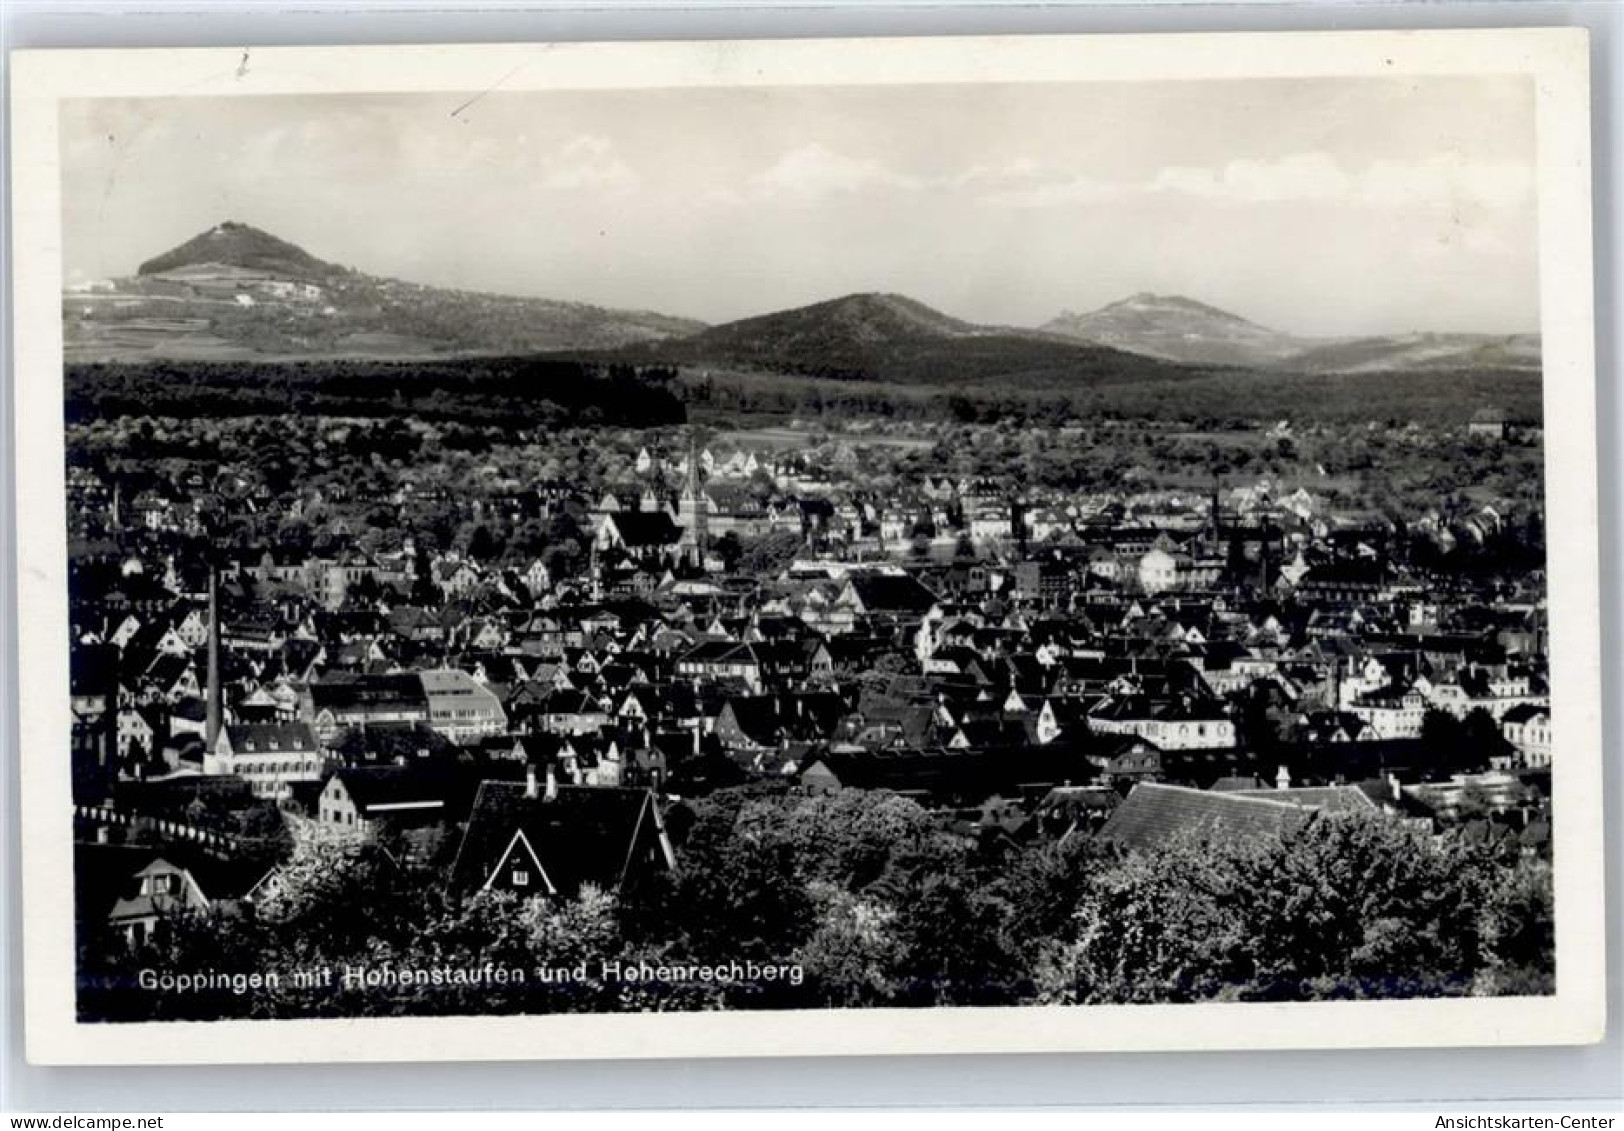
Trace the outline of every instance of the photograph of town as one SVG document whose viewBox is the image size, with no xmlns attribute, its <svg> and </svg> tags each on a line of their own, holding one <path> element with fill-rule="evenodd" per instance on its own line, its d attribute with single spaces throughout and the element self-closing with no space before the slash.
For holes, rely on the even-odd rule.
<svg viewBox="0 0 1624 1131">
<path fill-rule="evenodd" d="M 72 725 L 60 772 L 72 775 L 79 1020 L 92 1022 L 842 1008 L 1306 1001 L 1554 994 L 1551 743 L 1534 89 L 1528 77 L 1437 77 L 564 90 L 79 100 L 62 104 L 61 234 Z"/>
</svg>

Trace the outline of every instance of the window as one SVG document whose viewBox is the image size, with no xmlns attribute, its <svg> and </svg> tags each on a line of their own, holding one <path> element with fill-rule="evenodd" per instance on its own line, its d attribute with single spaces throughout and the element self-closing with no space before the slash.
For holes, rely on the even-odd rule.
<svg viewBox="0 0 1624 1131">
<path fill-rule="evenodd" d="M 511 882 L 513 887 L 527 887 L 529 884 L 529 878 L 528 871 L 520 867 L 514 867 L 511 873 Z"/>
</svg>

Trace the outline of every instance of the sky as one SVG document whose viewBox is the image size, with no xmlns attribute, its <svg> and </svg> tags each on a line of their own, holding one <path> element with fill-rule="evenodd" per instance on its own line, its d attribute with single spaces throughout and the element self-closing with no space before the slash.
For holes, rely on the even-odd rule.
<svg viewBox="0 0 1624 1131">
<path fill-rule="evenodd" d="M 1539 329 L 1533 87 L 1517 76 L 519 92 L 467 95 L 316 95 L 76 101 L 62 109 L 64 275 L 68 282 L 133 274 L 139 264 L 227 219 L 255 225 L 333 263 L 416 282 L 652 310 L 718 322 L 862 291 L 898 291 L 968 321 L 1029 326 L 1146 291 L 1190 296 L 1288 333 L 1329 336 L 1432 330 L 1513 333 Z"/>
</svg>

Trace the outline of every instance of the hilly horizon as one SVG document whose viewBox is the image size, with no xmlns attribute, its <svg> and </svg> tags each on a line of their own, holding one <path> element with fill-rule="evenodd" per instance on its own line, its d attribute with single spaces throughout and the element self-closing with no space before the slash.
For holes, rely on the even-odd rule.
<svg viewBox="0 0 1624 1131">
<path fill-rule="evenodd" d="M 589 304 L 430 286 L 369 274 L 321 260 L 304 249 L 247 224 L 228 220 L 141 264 L 133 276 L 72 288 L 63 297 L 65 357 L 77 361 L 163 359 L 236 360 L 441 357 L 606 349 L 696 331 L 704 323 L 653 312 L 610 309 Z"/>
<path fill-rule="evenodd" d="M 1065 312 L 1041 327 L 1045 331 L 1169 361 L 1206 365 L 1225 365 L 1318 374 L 1357 374 L 1419 369 L 1538 369 L 1541 362 L 1539 335 L 1426 332 L 1334 338 L 1312 338 L 1283 333 L 1195 299 L 1148 293 L 1140 293 L 1088 313 Z"/>
<path fill-rule="evenodd" d="M 69 360 L 394 358 L 577 353 L 636 363 L 734 367 L 857 381 L 953 385 L 1001 380 L 1028 387 L 1187 375 L 1193 370 L 1223 367 L 1312 374 L 1376 373 L 1408 369 L 1539 369 L 1539 336 L 1434 333 L 1319 339 L 1284 334 L 1217 307 L 1180 295 L 1139 293 L 1084 314 L 1067 311 L 1035 328 L 981 325 L 948 315 L 904 294 L 861 292 L 709 326 L 693 319 L 555 300 L 443 288 L 376 276 L 322 260 L 304 249 L 250 225 L 226 221 L 142 263 L 133 277 L 71 288 L 63 297 L 65 355 Z"/>
<path fill-rule="evenodd" d="M 1044 331 L 1172 361 L 1189 363 L 1249 366 L 1273 365 L 1302 349 L 1301 341 L 1220 309 L 1182 296 L 1140 293 L 1088 313 L 1065 312 L 1041 326 Z"/>
<path fill-rule="evenodd" d="M 995 381 L 1026 388 L 1089 385 L 1144 378 L 1174 378 L 1195 373 L 1192 369 L 1089 342 L 1076 341 L 1030 329 L 978 325 L 947 315 L 905 295 L 863 292 L 713 326 L 692 335 L 626 347 L 618 355 L 642 363 L 730 367 L 843 381 L 953 387 Z"/>
<path fill-rule="evenodd" d="M 248 225 L 232 221 L 225 221 L 215 227 L 158 256 L 143 262 L 137 269 L 136 276 L 153 276 L 197 266 L 231 266 L 281 275 L 293 279 L 321 280 L 343 273 L 344 269 L 318 259 L 302 248 Z"/>
</svg>

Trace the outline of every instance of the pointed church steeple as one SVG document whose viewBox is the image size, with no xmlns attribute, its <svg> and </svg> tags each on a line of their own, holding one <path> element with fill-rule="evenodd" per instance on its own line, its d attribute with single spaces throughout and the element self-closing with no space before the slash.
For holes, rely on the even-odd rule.
<svg viewBox="0 0 1624 1131">
<path fill-rule="evenodd" d="M 685 540 L 693 551 L 697 564 L 703 565 L 708 547 L 708 505 L 701 487 L 701 467 L 698 437 L 696 432 L 690 434 L 690 445 L 686 478 L 678 509 L 678 523 L 683 528 Z"/>
</svg>

